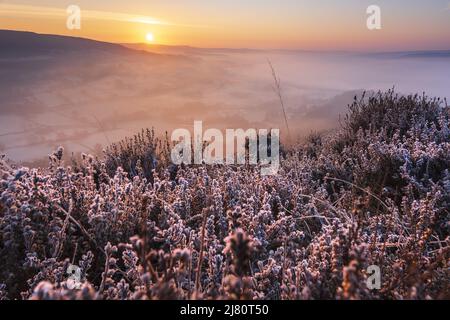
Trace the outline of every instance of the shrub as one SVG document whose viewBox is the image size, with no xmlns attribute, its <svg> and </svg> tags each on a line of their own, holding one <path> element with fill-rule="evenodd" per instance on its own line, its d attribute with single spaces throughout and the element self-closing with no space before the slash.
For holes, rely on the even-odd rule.
<svg viewBox="0 0 450 320">
<path fill-rule="evenodd" d="M 107 149 L 104 160 L 85 155 L 71 166 L 64 166 L 61 147 L 51 156 L 48 169 L 16 168 L 1 158 L 0 167 L 0 299 L 357 299 L 448 299 L 450 172 L 450 142 L 449 109 L 442 101 L 421 96 L 399 96 L 392 91 L 354 100 L 342 128 L 333 134 L 312 137 L 305 143 L 285 152 L 278 175 L 261 177 L 256 166 L 172 166 L 168 160 L 168 144 L 157 139 L 152 131 L 148 130 Z M 369 290 L 366 284 L 367 268 L 371 265 L 378 265 L 383 273 L 381 290 Z M 80 266 L 81 289 L 69 289 L 67 271 L 71 263 Z"/>
</svg>

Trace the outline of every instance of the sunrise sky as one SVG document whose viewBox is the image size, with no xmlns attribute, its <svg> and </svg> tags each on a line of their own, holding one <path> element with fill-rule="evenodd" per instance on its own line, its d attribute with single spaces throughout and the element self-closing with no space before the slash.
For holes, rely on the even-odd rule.
<svg viewBox="0 0 450 320">
<path fill-rule="evenodd" d="M 6 0 L 0 2 L 0 29 L 22 30 L 83 37 L 112 42 L 145 42 L 147 38 L 159 44 L 178 45 L 187 45 L 200 47 L 277 48 L 315 50 L 353 50 L 374 51 L 450 49 L 450 0 L 339 0 L 219 0 L 59 0 Z M 366 27 L 366 8 L 373 4 L 380 5 L 382 12 L 382 29 L 378 31 L 369 31 Z M 72 4 L 78 5 L 82 11 L 82 30 L 67 30 L 66 25 L 66 8 Z"/>
</svg>

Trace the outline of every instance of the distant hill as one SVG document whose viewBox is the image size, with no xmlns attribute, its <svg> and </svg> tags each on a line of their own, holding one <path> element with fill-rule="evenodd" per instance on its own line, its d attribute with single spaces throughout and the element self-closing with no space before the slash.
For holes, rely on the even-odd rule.
<svg viewBox="0 0 450 320">
<path fill-rule="evenodd" d="M 211 55 L 227 53 L 253 53 L 270 52 L 288 54 L 303 53 L 307 52 L 314 53 L 314 51 L 290 50 L 264 50 L 244 48 L 202 48 L 182 45 L 176 46 L 142 43 L 129 43 L 117 44 L 76 37 L 46 34 L 40 34 L 32 32 L 8 30 L 0 30 L 0 58 L 19 58 L 23 57 L 57 55 L 69 53 L 105 53 L 109 54 L 120 53 L 150 54 L 157 55 Z M 424 51 L 385 52 L 362 54 L 378 58 L 450 58 L 450 50 Z"/>
<path fill-rule="evenodd" d="M 373 53 L 367 54 L 370 56 L 376 58 L 394 59 L 413 58 L 427 59 L 444 58 L 450 58 L 450 50 L 431 50 L 427 51 L 416 51 L 394 52 L 385 52 Z"/>
<path fill-rule="evenodd" d="M 403 57 L 423 58 L 450 58 L 450 50 L 443 50 L 439 51 L 424 51 L 410 52 L 404 53 Z"/>
<path fill-rule="evenodd" d="M 264 52 L 265 50 L 242 48 L 206 48 L 196 47 L 181 45 L 167 45 L 144 43 L 123 43 L 122 45 L 128 48 L 161 54 L 191 55 L 214 55 L 226 53 L 257 53 Z"/>
<path fill-rule="evenodd" d="M 0 30 L 0 58 L 22 58 L 34 56 L 51 56 L 69 53 L 106 53 L 110 54 L 119 53 L 137 53 L 142 54 L 143 52 L 132 50 L 121 45 L 82 38 L 56 35 L 39 34 L 31 32 L 27 32 L 7 30 Z"/>
</svg>

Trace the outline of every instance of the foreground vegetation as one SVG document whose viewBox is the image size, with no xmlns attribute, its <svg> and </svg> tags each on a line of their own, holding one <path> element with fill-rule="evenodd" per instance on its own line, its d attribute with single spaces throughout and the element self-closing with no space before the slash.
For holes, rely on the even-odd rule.
<svg viewBox="0 0 450 320">
<path fill-rule="evenodd" d="M 338 131 L 325 135 L 312 135 L 307 142 L 285 152 L 278 175 L 261 177 L 259 168 L 252 166 L 173 166 L 169 161 L 170 146 L 167 141 L 158 140 L 150 130 L 108 148 L 102 160 L 86 155 L 67 166 L 63 164 L 63 152 L 61 148 L 51 155 L 48 169 L 16 168 L 2 160 L 0 166 L 0 299 L 49 299 L 438 299 L 449 298 L 450 132 L 450 109 L 443 101 L 422 96 L 399 96 L 390 91 L 355 99 Z M 80 291 L 67 289 L 67 268 L 72 263 L 80 266 L 82 285 Z M 371 291 L 366 284 L 368 265 L 378 265 L 381 270 L 381 289 Z"/>
</svg>

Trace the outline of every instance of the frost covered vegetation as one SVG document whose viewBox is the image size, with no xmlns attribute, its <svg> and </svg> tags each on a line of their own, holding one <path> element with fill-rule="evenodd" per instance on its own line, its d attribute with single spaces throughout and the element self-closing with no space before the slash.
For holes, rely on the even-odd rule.
<svg viewBox="0 0 450 320">
<path fill-rule="evenodd" d="M 67 166 L 62 162 L 63 152 L 61 148 L 51 155 L 48 169 L 16 168 L 2 160 L 0 190 L 0 299 L 349 299 L 449 299 L 450 125 L 450 109 L 444 101 L 423 96 L 398 96 L 391 91 L 367 97 L 355 98 L 339 130 L 332 134 L 311 136 L 306 142 L 284 153 L 279 175 L 261 177 L 259 168 L 251 166 L 174 166 L 169 163 L 170 144 L 147 131 L 108 148 L 102 160 L 86 155 Z M 368 290 L 366 283 L 368 265 L 380 265 L 382 276 L 381 290 Z M 66 270 L 71 262 L 81 267 L 81 290 L 68 290 Z"/>
</svg>

